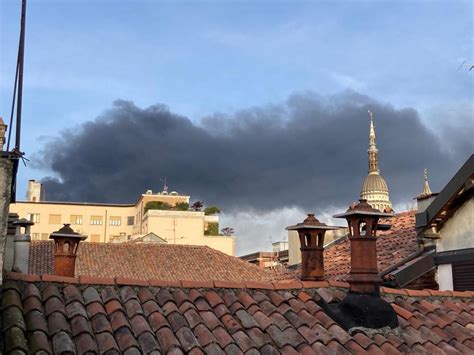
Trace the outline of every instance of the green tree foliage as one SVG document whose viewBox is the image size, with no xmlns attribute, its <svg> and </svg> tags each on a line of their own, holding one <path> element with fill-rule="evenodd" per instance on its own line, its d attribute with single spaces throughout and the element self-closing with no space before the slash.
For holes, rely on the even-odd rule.
<svg viewBox="0 0 474 355">
<path fill-rule="evenodd" d="M 195 211 L 201 211 L 202 207 L 203 207 L 203 203 L 200 201 L 196 201 L 191 207 L 192 210 Z"/>
<path fill-rule="evenodd" d="M 210 207 L 206 207 L 204 210 L 205 215 L 210 215 L 219 214 L 221 212 L 219 208 L 216 206 L 208 206 Z"/>
<path fill-rule="evenodd" d="M 175 205 L 174 209 L 180 211 L 188 211 L 189 209 L 189 204 L 185 202 L 180 202 Z"/>
<path fill-rule="evenodd" d="M 146 212 L 151 209 L 154 210 L 171 210 L 172 208 L 173 207 L 169 204 L 165 202 L 159 201 L 151 201 L 147 203 L 144 210 Z"/>
<path fill-rule="evenodd" d="M 208 225 L 207 229 L 206 229 L 204 234 L 207 235 L 219 235 L 219 224 L 214 222 L 210 223 L 208 223 Z"/>
</svg>

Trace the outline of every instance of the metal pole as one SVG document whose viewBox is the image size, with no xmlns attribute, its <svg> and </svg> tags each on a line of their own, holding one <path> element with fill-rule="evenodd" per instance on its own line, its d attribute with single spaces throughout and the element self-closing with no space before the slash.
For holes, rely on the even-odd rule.
<svg viewBox="0 0 474 355">
<path fill-rule="evenodd" d="M 15 151 L 20 152 L 21 123 L 22 103 L 23 77 L 24 57 L 25 35 L 26 9 L 26 0 L 22 0 L 21 30 L 20 34 L 18 72 L 18 90 L 17 113 L 16 130 Z"/>
<path fill-rule="evenodd" d="M 11 113 L 9 123 L 8 134 L 7 147 L 6 151 L 10 151 L 11 131 L 12 133 L 13 125 L 13 118 L 15 111 L 15 105 L 17 89 L 18 80 L 19 60 L 20 53 L 20 49 L 18 49 L 17 60 L 15 75 L 14 89 L 11 108 Z"/>
</svg>

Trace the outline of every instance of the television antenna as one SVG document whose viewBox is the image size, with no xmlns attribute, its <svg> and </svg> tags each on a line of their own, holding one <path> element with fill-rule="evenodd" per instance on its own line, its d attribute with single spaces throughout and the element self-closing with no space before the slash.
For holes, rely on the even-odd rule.
<svg viewBox="0 0 474 355">
<path fill-rule="evenodd" d="M 167 178 L 166 175 L 164 179 L 159 179 L 164 182 L 163 188 L 163 192 L 168 192 Z"/>
</svg>

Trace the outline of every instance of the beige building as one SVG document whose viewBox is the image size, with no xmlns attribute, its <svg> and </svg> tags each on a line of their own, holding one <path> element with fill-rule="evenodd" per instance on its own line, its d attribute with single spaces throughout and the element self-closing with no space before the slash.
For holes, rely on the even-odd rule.
<svg viewBox="0 0 474 355">
<path fill-rule="evenodd" d="M 203 212 L 172 210 L 159 210 L 151 209 L 147 211 L 146 206 L 148 202 L 162 202 L 174 206 L 180 203 L 189 203 L 190 196 L 181 195 L 174 191 L 169 193 L 166 191 L 154 193 L 150 190 L 140 196 L 136 204 L 110 204 L 79 202 L 61 202 L 43 201 L 44 191 L 40 182 L 30 180 L 28 186 L 27 201 L 18 201 L 10 205 L 10 212 L 18 214 L 20 218 L 27 218 L 35 223 L 31 229 L 32 240 L 46 240 L 52 232 L 58 230 L 64 223 L 69 223 L 75 231 L 87 236 L 87 241 L 94 242 L 125 242 L 134 240 L 148 234 L 153 233 L 170 244 L 205 245 L 223 252 L 229 255 L 235 255 L 235 236 L 208 235 L 207 229 L 213 224 L 219 223 L 219 217 L 215 215 L 207 215 Z"/>
</svg>

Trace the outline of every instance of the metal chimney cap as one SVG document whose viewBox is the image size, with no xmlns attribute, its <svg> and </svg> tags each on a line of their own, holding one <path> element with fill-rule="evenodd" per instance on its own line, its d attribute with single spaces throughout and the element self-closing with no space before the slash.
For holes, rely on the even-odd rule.
<svg viewBox="0 0 474 355">
<path fill-rule="evenodd" d="M 306 215 L 309 216 L 301 223 L 299 223 L 295 225 L 286 227 L 285 229 L 288 230 L 313 229 L 316 230 L 335 230 L 339 228 L 340 227 L 334 226 L 329 226 L 324 223 L 320 222 L 315 216 L 316 215 L 311 213 L 311 214 Z"/>
<path fill-rule="evenodd" d="M 77 238 L 81 240 L 85 240 L 87 237 L 73 231 L 73 230 L 70 226 L 70 224 L 64 224 L 64 226 L 57 231 L 53 232 L 50 236 L 49 239 L 54 239 L 58 237 Z"/>
<path fill-rule="evenodd" d="M 390 217 L 394 215 L 394 213 L 380 212 L 379 210 L 372 207 L 368 204 L 366 199 L 360 199 L 358 204 L 354 203 L 351 204 L 348 209 L 345 213 L 337 214 L 332 217 L 337 218 L 345 218 L 349 216 L 356 215 L 362 215 L 378 217 Z"/>
<path fill-rule="evenodd" d="M 30 225 L 34 225 L 34 222 L 31 221 L 25 218 L 21 218 L 13 222 L 13 225 L 17 225 L 26 227 L 26 226 Z"/>
</svg>

